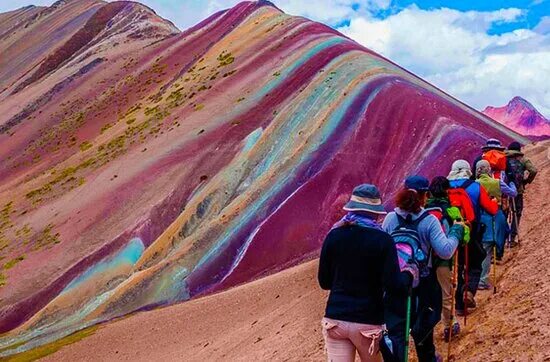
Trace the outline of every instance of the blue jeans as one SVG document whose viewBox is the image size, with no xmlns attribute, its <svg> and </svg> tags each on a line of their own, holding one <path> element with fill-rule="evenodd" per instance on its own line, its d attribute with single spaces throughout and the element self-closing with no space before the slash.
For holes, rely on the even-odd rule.
<svg viewBox="0 0 550 362">
<path fill-rule="evenodd" d="M 490 280 L 490 273 L 493 254 L 493 248 L 495 244 L 483 244 L 483 247 L 487 254 L 482 263 L 482 271 L 480 279 L 480 284 L 489 285 L 491 285 Z"/>
</svg>

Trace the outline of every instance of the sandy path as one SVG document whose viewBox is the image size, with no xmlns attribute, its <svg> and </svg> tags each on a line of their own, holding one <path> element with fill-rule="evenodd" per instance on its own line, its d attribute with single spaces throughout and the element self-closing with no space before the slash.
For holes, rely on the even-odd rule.
<svg viewBox="0 0 550 362">
<path fill-rule="evenodd" d="M 102 327 L 92 336 L 78 343 L 66 347 L 47 359 L 53 361 L 139 361 L 162 360 L 166 361 L 237 360 L 255 361 L 260 360 L 282 361 L 287 360 L 323 360 L 323 346 L 319 323 L 324 308 L 325 294 L 317 287 L 316 276 L 317 261 L 313 261 L 226 292 L 164 309 L 142 313 Z M 550 360 L 550 243 L 550 163 L 548 143 L 529 148 L 529 155 L 540 169 L 540 174 L 529 190 L 522 232 L 524 244 L 508 257 L 508 262 L 499 271 L 501 277 L 499 293 L 481 292 L 478 299 L 480 306 L 469 320 L 468 326 L 454 348 L 455 361 L 535 361 Z M 438 342 L 440 351 L 446 351 L 445 344 Z"/>
<path fill-rule="evenodd" d="M 282 272 L 267 278 L 212 296 L 156 311 L 140 313 L 132 317 L 108 325 L 100 329 L 92 336 L 78 343 L 64 348 L 47 359 L 53 361 L 149 361 L 153 360 L 160 361 L 281 360 L 322 360 L 323 346 L 319 320 L 323 313 L 325 295 L 316 285 L 317 262 L 313 261 Z"/>
</svg>

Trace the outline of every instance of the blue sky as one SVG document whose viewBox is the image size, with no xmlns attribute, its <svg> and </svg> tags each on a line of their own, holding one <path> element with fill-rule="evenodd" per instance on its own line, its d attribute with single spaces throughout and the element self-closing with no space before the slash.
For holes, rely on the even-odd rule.
<svg viewBox="0 0 550 362">
<path fill-rule="evenodd" d="M 299 0 L 272 0 L 279 8 L 290 14 L 303 16 L 328 24 L 362 44 L 378 52 L 476 108 L 482 109 L 487 105 L 502 106 L 515 96 L 520 95 L 535 105 L 546 117 L 550 118 L 550 0 L 512 0 L 506 1 L 478 0 L 316 0 L 313 6 L 311 1 Z M 189 27 L 216 11 L 234 6 L 240 0 L 141 0 L 147 5 L 182 29 Z M 50 5 L 52 0 L 0 0 L 0 12 L 31 4 Z"/>
</svg>

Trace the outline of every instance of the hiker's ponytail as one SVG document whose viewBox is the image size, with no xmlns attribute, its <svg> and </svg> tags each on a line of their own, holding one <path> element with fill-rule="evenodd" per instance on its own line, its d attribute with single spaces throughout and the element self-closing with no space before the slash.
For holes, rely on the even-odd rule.
<svg viewBox="0 0 550 362">
<path fill-rule="evenodd" d="M 426 194 L 425 192 L 419 192 L 415 190 L 411 189 L 402 189 L 397 195 L 395 200 L 398 207 L 404 211 L 412 213 L 419 213 L 424 205 Z"/>
</svg>

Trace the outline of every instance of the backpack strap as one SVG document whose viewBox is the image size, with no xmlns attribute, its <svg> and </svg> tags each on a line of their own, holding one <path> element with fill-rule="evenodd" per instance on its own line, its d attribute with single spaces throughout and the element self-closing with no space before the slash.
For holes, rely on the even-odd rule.
<svg viewBox="0 0 550 362">
<path fill-rule="evenodd" d="M 434 211 L 441 211 L 442 213 L 443 209 L 444 208 L 437 206 L 432 206 L 434 207 L 425 208 L 426 213 L 427 212 Z"/>
<path fill-rule="evenodd" d="M 435 207 L 425 208 L 426 212 L 430 213 L 433 211 L 442 213 L 441 214 L 443 219 L 439 220 L 441 224 L 445 220 L 451 226 L 453 225 L 454 221 L 449 215 L 447 212 L 447 209 L 451 207 L 449 204 L 448 208 L 439 207 Z M 434 215 L 434 216 L 438 217 L 435 215 Z"/>
<path fill-rule="evenodd" d="M 408 226 L 412 226 L 416 228 L 422 220 L 431 215 L 428 211 L 430 209 L 425 209 L 423 213 L 417 219 L 413 220 L 412 220 L 410 215 L 407 216 L 407 218 L 402 217 L 402 216 L 397 213 L 394 214 L 397 216 L 398 223 L 398 227 L 400 228 Z"/>
<path fill-rule="evenodd" d="M 457 187 L 465 190 L 472 185 L 475 181 L 470 179 L 468 180 L 467 180 L 461 185 Z"/>
<path fill-rule="evenodd" d="M 420 215 L 417 219 L 413 221 L 414 225 L 417 226 L 421 223 L 420 222 L 426 218 L 431 215 L 428 210 L 425 209 L 423 214 Z"/>
<path fill-rule="evenodd" d="M 407 217 L 407 219 L 406 219 L 397 213 L 395 213 L 395 214 L 397 218 L 398 224 L 398 228 L 402 228 L 403 227 L 410 223 L 410 222 Z"/>
<path fill-rule="evenodd" d="M 477 181 L 475 181 L 470 179 L 468 180 L 467 180 L 461 185 L 456 188 L 458 188 L 463 189 L 466 193 L 467 191 L 465 190 Z M 476 205 L 478 207 L 474 207 L 474 211 L 476 216 L 476 221 L 479 216 L 481 211 L 481 207 L 479 201 L 479 199 L 477 203 L 474 203 L 473 201 L 472 199 L 472 206 Z M 477 196 L 480 197 L 481 195 Z M 482 190 L 478 191 L 481 192 L 481 191 Z M 468 197 L 470 197 L 469 194 Z"/>
</svg>

